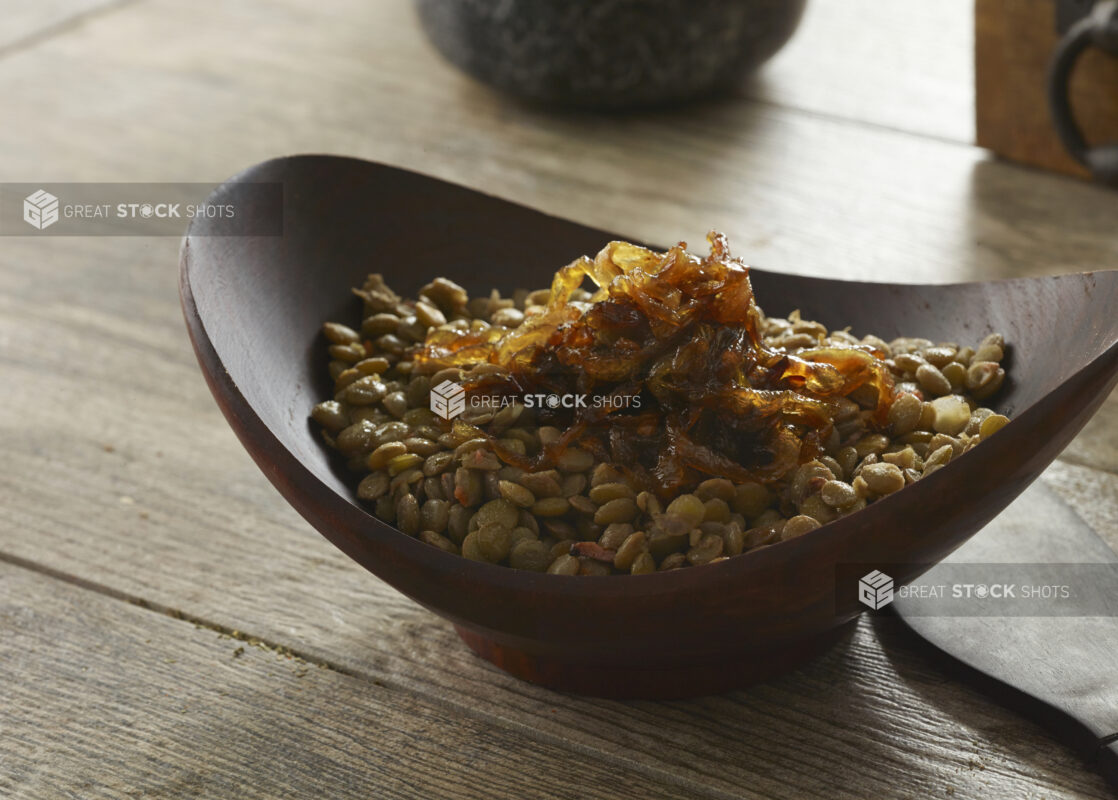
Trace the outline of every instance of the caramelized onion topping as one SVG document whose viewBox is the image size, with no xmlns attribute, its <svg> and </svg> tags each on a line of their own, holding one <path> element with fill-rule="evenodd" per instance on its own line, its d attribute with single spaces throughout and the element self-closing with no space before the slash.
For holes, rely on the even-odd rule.
<svg viewBox="0 0 1118 800">
<path fill-rule="evenodd" d="M 515 397 L 527 394 L 581 395 L 589 401 L 576 408 L 539 408 L 539 421 L 565 431 L 559 440 L 534 457 L 521 456 L 495 444 L 498 455 L 507 463 L 531 470 L 552 468 L 566 447 L 580 447 L 632 474 L 643 486 L 668 498 L 711 476 L 775 484 L 801 464 L 821 454 L 834 426 L 840 399 L 858 390 L 863 399 L 871 386 L 877 393 L 870 423 L 883 428 L 895 392 L 886 362 L 870 347 L 829 345 L 790 353 L 764 345 L 761 333 L 765 319 L 754 298 L 747 265 L 731 256 L 725 236 L 712 232 L 708 237 L 711 252 L 704 259 L 688 252 L 683 242 L 663 253 L 615 240 L 593 258 L 581 257 L 555 274 L 546 308 L 511 330 L 497 326 L 469 332 L 432 328 L 413 362 L 427 373 L 448 367 L 467 369 L 466 390 L 471 393 Z M 587 302 L 574 300 L 571 296 L 588 279 L 598 288 Z"/>
</svg>

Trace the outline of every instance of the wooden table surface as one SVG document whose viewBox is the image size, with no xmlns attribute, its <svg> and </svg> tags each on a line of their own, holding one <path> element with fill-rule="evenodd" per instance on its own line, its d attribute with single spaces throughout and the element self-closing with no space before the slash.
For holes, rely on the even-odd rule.
<svg viewBox="0 0 1118 800">
<path fill-rule="evenodd" d="M 177 239 L 39 236 L 0 238 L 0 763 L 0 795 L 6 798 L 237 797 L 1107 798 L 1103 782 L 1046 732 L 953 680 L 888 621 L 863 619 L 853 638 L 798 672 L 725 696 L 678 702 L 608 702 L 561 696 L 511 679 L 469 654 L 447 625 L 357 567 L 308 527 L 278 496 L 234 439 L 200 378 L 177 307 Z M 412 168 L 638 238 L 700 242 L 707 228 L 721 228 L 749 261 L 772 269 L 858 278 L 937 282 L 1118 267 L 1118 193 L 994 161 L 972 145 L 971 5 L 963 0 L 812 0 L 802 28 L 788 48 L 729 102 L 635 116 L 559 115 L 515 105 L 464 78 L 431 52 L 405 0 L 74 0 L 10 0 L 0 14 L 0 181 L 217 181 L 261 159 L 302 151 L 349 154 Z M 1113 398 L 1044 477 L 1111 544 L 1118 547 L 1118 398 Z"/>
</svg>

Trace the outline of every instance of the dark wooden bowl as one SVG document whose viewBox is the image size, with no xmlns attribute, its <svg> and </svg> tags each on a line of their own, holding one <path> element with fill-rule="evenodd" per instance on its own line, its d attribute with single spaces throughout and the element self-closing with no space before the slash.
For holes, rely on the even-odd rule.
<svg viewBox="0 0 1118 800">
<path fill-rule="evenodd" d="M 572 223 L 475 191 L 388 166 L 339 157 L 303 156 L 266 161 L 223 184 L 210 199 L 220 205 L 246 182 L 282 182 L 285 191 L 282 237 L 214 236 L 228 230 L 221 220 L 194 220 L 182 246 L 181 299 L 191 339 L 212 392 L 241 441 L 282 495 L 322 534 L 367 569 L 453 624 L 473 650 L 518 677 L 561 690 L 617 697 L 685 696 L 728 690 L 788 669 L 826 646 L 860 611 L 849 565 L 886 565 L 899 586 L 948 554 L 995 516 L 1052 461 L 1104 400 L 1118 376 L 1118 271 L 938 286 L 872 284 L 754 272 L 756 294 L 767 312 L 783 314 L 798 306 L 808 318 L 888 338 L 903 334 L 973 343 L 992 330 L 1002 331 L 1010 345 L 1009 378 L 993 406 L 1014 419 L 1003 431 L 921 482 L 808 535 L 708 566 L 642 576 L 568 577 L 518 571 L 449 555 L 395 530 L 357 504 L 352 480 L 336 468 L 308 417 L 312 405 L 331 394 L 320 327 L 324 320 L 359 320 L 359 305 L 348 291 L 370 271 L 381 271 L 399 292 L 412 293 L 434 276 L 446 275 L 475 291 L 545 286 L 555 268 L 619 235 Z M 238 218 L 274 213 L 274 208 L 238 208 Z"/>
</svg>

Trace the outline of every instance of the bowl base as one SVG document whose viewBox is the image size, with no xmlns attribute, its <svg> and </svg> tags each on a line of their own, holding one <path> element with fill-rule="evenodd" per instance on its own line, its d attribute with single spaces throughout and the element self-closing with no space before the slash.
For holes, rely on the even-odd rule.
<svg viewBox="0 0 1118 800">
<path fill-rule="evenodd" d="M 723 693 L 748 686 L 798 668 L 818 656 L 851 633 L 857 618 L 820 635 L 779 649 L 727 651 L 719 655 L 717 662 L 659 665 L 619 660 L 599 663 L 566 661 L 502 644 L 485 635 L 457 625 L 455 629 L 461 638 L 476 654 L 513 676 L 555 691 L 617 699 L 676 699 Z"/>
</svg>

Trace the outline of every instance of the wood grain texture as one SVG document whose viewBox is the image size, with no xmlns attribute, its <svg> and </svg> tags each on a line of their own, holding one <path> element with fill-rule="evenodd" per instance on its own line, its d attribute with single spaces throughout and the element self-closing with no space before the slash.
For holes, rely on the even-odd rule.
<svg viewBox="0 0 1118 800">
<path fill-rule="evenodd" d="M 310 797 L 353 798 L 572 798 L 678 798 L 702 796 L 701 788 L 662 781 L 614 763 L 584 759 L 580 752 L 549 741 L 546 747 L 512 729 L 491 725 L 413 695 L 338 672 L 95 594 L 7 564 L 0 564 L 0 702 L 4 710 L 5 735 L 0 740 L 0 792 L 9 800 L 142 797 L 243 798 Z"/>
<path fill-rule="evenodd" d="M 430 697 L 497 725 L 577 744 L 584 752 L 685 776 L 726 797 L 745 787 L 771 797 L 895 796 L 898 781 L 911 796 L 942 796 L 952 786 L 957 797 L 1019 797 L 1033 791 L 1055 796 L 1106 796 L 1092 775 L 1043 733 L 948 680 L 897 638 L 864 621 L 854 638 L 805 670 L 749 691 L 687 703 L 603 703 L 559 696 L 515 681 L 470 656 L 448 625 L 385 587 L 312 533 L 268 487 L 218 416 L 178 329 L 169 277 L 152 268 L 144 241 L 88 240 L 82 257 L 58 273 L 61 292 L 27 275 L 20 292 L 41 308 L 0 308 L 7 348 L 4 369 L 16 390 L 0 419 L 11 457 L 0 492 L 0 517 L 5 553 L 227 627 L 245 630 L 367 678 Z M 122 291 L 91 304 L 88 292 L 113 275 Z M 1076 495 L 1071 485 L 1073 503 L 1114 503 L 1095 489 Z M 3 271 L 1 298 L 14 296 L 13 271 Z M 132 386 L 111 379 L 131 368 L 136 372 Z M 1082 470 L 1114 484 L 1118 477 Z"/>
<path fill-rule="evenodd" d="M 74 28 L 93 15 L 110 11 L 134 0 L 6 0 L 3 7 L 3 18 L 0 27 L 0 58 L 15 50 L 34 46 L 49 37 L 62 34 Z"/>
<path fill-rule="evenodd" d="M 558 116 L 506 102 L 445 65 L 420 36 L 404 0 L 371 4 L 348 0 L 331 16 L 302 0 L 257 5 L 258 0 L 200 8 L 156 0 L 91 23 L 73 34 L 7 60 L 0 85 L 8 106 L 53 122 L 32 132 L 17 125 L 0 130 L 5 180 L 41 180 L 46 173 L 76 180 L 219 180 L 254 162 L 289 152 L 337 152 L 391 163 L 490 191 L 567 217 L 651 241 L 680 238 L 699 243 L 711 226 L 724 230 L 747 259 L 773 270 L 932 282 L 1108 268 L 1117 261 L 1118 241 L 1107 233 L 1118 210 L 1118 194 L 988 161 L 982 151 L 765 105 L 741 102 L 618 118 L 598 115 Z M 267 33 L 249 40 L 239 34 L 255 17 L 268 15 Z"/>
<path fill-rule="evenodd" d="M 1049 62 L 1060 37 L 1055 29 L 1055 0 L 975 0 L 977 143 L 1013 160 L 1082 177 L 1088 172 L 1068 155 L 1053 128 L 1047 101 L 1046 76 Z M 1118 140 L 1118 60 L 1092 48 L 1082 56 L 1069 85 L 1069 96 L 1079 122 L 1089 142 L 1099 144 Z"/>
<path fill-rule="evenodd" d="M 810 0 L 800 26 L 791 41 L 743 89 L 743 95 L 780 106 L 963 143 L 974 141 L 974 77 L 972 0 L 877 2 L 873 0 Z"/>
<path fill-rule="evenodd" d="M 631 765 L 668 783 L 679 775 L 718 797 L 963 797 L 1105 797 L 1101 782 L 1042 732 L 947 679 L 886 625 L 864 621 L 852 640 L 807 669 L 751 691 L 694 702 L 607 704 L 564 698 L 513 681 L 470 656 L 447 626 L 361 570 L 309 530 L 269 487 L 224 424 L 189 352 L 175 296 L 176 242 L 169 239 L 44 239 L 5 239 L 0 246 L 0 375 L 7 394 L 0 408 L 0 552 L 151 603 L 262 636 L 490 726 L 541 742 L 535 749 L 574 746 L 584 761 Z M 701 237 L 709 226 L 723 227 L 750 260 L 773 269 L 857 277 L 936 281 L 1107 268 L 1118 262 L 1113 226 L 1118 194 L 988 160 L 979 150 L 843 121 L 874 103 L 869 95 L 799 110 L 742 102 L 638 117 L 556 116 L 506 103 L 445 66 L 425 45 L 403 0 L 339 0 L 328 14 L 305 0 L 180 3 L 147 0 L 0 60 L 0 92 L 7 117 L 41 120 L 34 126 L 0 126 L 0 177 L 4 180 L 219 180 L 253 162 L 288 151 L 337 152 L 384 160 L 485 189 L 569 217 L 651 240 Z M 1057 463 L 1047 474 L 1113 542 L 1118 497 L 1111 474 Z M 1113 465 L 1117 457 L 1097 433 L 1071 445 L 1079 462 Z M 272 754 L 265 741 L 229 773 L 243 780 Z M 268 715 L 273 693 L 252 691 L 251 713 Z M 336 705 L 300 704 L 298 713 L 333 715 Z M 97 680 L 107 680 L 118 662 L 100 661 Z M 843 61 L 835 52 L 818 55 L 824 65 Z M 364 720 L 339 735 L 358 739 Z M 872 126 L 903 127 L 910 123 L 877 119 Z M 141 709 L 150 699 L 120 695 Z"/>
<path fill-rule="evenodd" d="M 1082 464 L 1113 472 L 1118 472 L 1118 395 L 1112 394 L 1094 418 L 1090 420 L 1081 433 L 1064 452 L 1063 457 L 1066 461 Z"/>
<path fill-rule="evenodd" d="M 1118 478 L 1112 473 L 1084 467 L 1073 463 L 1057 462 L 1046 471 L 1044 478 L 1047 484 L 1057 491 L 1076 511 L 1114 550 L 1118 553 Z"/>
</svg>

